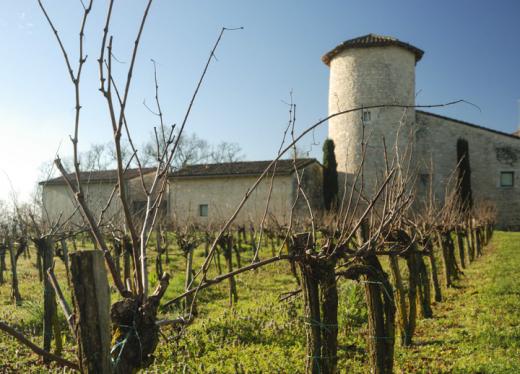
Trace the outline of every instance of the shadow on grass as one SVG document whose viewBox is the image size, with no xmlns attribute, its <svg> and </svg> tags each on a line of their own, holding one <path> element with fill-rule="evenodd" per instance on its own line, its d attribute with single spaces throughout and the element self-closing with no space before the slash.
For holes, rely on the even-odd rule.
<svg viewBox="0 0 520 374">
<path fill-rule="evenodd" d="M 415 341 L 414 340 L 413 346 L 419 347 L 426 346 L 441 346 L 445 344 L 446 344 L 446 340 L 434 339 L 433 340 Z"/>
</svg>

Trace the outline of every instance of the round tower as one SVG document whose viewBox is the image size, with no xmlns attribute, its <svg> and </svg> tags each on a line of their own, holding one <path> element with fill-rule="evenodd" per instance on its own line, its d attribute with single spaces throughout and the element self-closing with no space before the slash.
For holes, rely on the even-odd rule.
<svg viewBox="0 0 520 374">
<path fill-rule="evenodd" d="M 370 192 L 380 178 L 380 171 L 384 170 L 384 143 L 391 158 L 393 154 L 392 150 L 397 140 L 400 150 L 409 143 L 415 117 L 414 108 L 383 107 L 374 109 L 374 106 L 394 104 L 405 106 L 415 106 L 415 65 L 422 57 L 424 51 L 391 37 L 370 34 L 361 37 L 345 41 L 322 57 L 322 61 L 330 67 L 329 96 L 329 115 L 354 108 L 367 108 L 335 117 L 329 120 L 328 134 L 335 144 L 338 172 L 343 176 L 356 173 L 362 159 L 362 143 L 367 143 L 364 170 L 365 186 Z"/>
</svg>

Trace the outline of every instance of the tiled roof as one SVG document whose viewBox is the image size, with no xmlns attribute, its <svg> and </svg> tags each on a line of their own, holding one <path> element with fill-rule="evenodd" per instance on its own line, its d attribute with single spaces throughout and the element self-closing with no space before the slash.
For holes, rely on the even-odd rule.
<svg viewBox="0 0 520 374">
<path fill-rule="evenodd" d="M 424 53 L 423 51 L 409 44 L 392 37 L 374 34 L 369 34 L 363 36 L 345 41 L 334 48 L 334 49 L 322 56 L 322 61 L 327 65 L 329 65 L 331 60 L 342 51 L 349 48 L 364 48 L 386 46 L 397 46 L 408 50 L 414 54 L 417 63 L 422 57 Z"/>
<path fill-rule="evenodd" d="M 189 165 L 173 173 L 173 178 L 192 177 L 208 177 L 231 176 L 253 176 L 260 175 L 268 166 L 273 161 L 243 161 L 241 162 L 222 163 L 212 164 Z M 276 167 L 276 175 L 290 175 L 294 171 L 293 160 L 278 160 Z M 297 169 L 300 169 L 318 161 L 316 159 L 310 158 L 296 159 L 296 165 Z"/>
<path fill-rule="evenodd" d="M 433 113 L 419 110 L 416 110 L 416 114 L 430 116 L 445 120 L 451 121 L 460 124 L 471 127 L 486 131 L 505 136 L 513 138 L 520 140 L 520 137 L 514 133 L 508 133 L 493 129 L 482 126 L 467 122 L 452 118 Z"/>
<path fill-rule="evenodd" d="M 90 171 L 80 172 L 80 180 L 84 182 L 90 182 L 88 183 L 97 182 L 113 182 L 117 181 L 117 169 L 112 170 Z M 65 180 L 62 176 L 48 180 L 40 182 L 40 185 L 59 184 L 65 184 Z M 127 169 L 124 175 L 124 179 L 131 179 L 135 177 L 139 176 L 139 169 L 136 168 L 132 169 Z M 142 170 L 145 175 L 151 172 L 157 170 L 154 168 L 143 168 Z M 75 181 L 75 173 L 70 173 L 66 176 L 71 180 Z"/>
</svg>

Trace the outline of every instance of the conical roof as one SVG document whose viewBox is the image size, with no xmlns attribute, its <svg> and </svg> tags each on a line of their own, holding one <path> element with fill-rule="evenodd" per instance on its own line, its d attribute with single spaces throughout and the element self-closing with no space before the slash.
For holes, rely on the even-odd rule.
<svg viewBox="0 0 520 374">
<path fill-rule="evenodd" d="M 345 41 L 334 48 L 334 49 L 322 56 L 322 61 L 327 65 L 329 65 L 331 60 L 338 54 L 344 50 L 350 48 L 363 48 L 387 46 L 397 46 L 408 50 L 415 55 L 415 61 L 418 62 L 422 57 L 424 53 L 423 51 L 407 43 L 401 41 L 393 37 L 374 34 L 371 33 L 366 35 Z"/>
</svg>

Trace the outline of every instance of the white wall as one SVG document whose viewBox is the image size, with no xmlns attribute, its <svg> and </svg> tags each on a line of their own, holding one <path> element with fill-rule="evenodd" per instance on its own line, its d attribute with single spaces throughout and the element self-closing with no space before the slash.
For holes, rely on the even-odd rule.
<svg viewBox="0 0 520 374">
<path fill-rule="evenodd" d="M 403 48 L 394 46 L 358 48 L 346 49 L 333 58 L 330 64 L 329 103 L 329 114 L 364 106 L 390 104 L 415 105 L 415 54 Z M 336 157 L 338 164 L 338 170 L 342 175 L 355 173 L 361 164 L 361 144 L 363 139 L 368 140 L 368 148 L 365 163 L 365 178 L 368 189 L 375 184 L 375 180 L 378 176 L 376 171 L 384 167 L 383 148 L 384 148 L 383 137 L 391 158 L 393 146 L 396 142 L 398 129 L 400 133 L 398 140 L 401 148 L 406 146 L 415 115 L 414 109 L 392 108 L 376 108 L 370 110 L 371 119 L 363 128 L 360 111 L 335 117 L 329 120 L 329 138 L 333 139 L 336 147 Z M 342 179 L 339 185 L 343 185 Z"/>
<path fill-rule="evenodd" d="M 170 180 L 170 201 L 171 217 L 180 222 L 191 222 L 204 224 L 209 223 L 222 223 L 231 216 L 249 188 L 253 185 L 257 177 L 241 177 L 211 178 L 207 177 L 189 178 L 174 178 Z M 282 223 L 288 219 L 293 198 L 292 183 L 292 176 L 276 176 L 274 181 L 268 214 L 274 214 Z M 251 219 L 255 224 L 259 224 L 264 213 L 270 185 L 270 177 L 263 180 L 257 188 L 251 195 L 248 201 L 237 217 L 235 223 L 248 223 Z M 208 217 L 199 217 L 199 204 L 208 204 Z"/>
<path fill-rule="evenodd" d="M 63 184 L 50 184 L 43 187 L 43 201 L 45 209 L 49 217 L 51 222 L 55 222 L 61 215 L 61 220 L 67 219 L 76 211 L 73 217 L 73 222 L 79 224 L 83 222 L 81 215 L 75 208 L 76 206 L 74 197 L 67 185 Z M 109 200 L 109 197 L 114 187 L 114 183 L 90 183 L 83 186 L 84 191 L 87 204 L 96 219 Z M 104 219 L 105 222 L 113 219 L 119 219 L 120 203 L 119 203 L 117 193 L 105 214 Z"/>
</svg>

